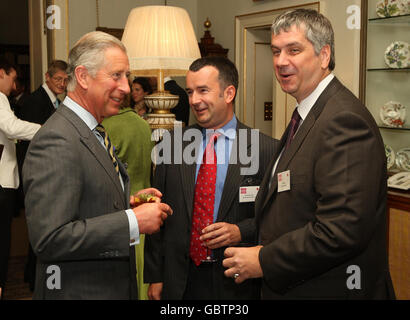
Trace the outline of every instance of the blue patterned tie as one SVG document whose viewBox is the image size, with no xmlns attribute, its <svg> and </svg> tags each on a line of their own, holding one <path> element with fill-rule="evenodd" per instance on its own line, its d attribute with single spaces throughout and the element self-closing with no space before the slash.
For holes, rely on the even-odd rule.
<svg viewBox="0 0 410 320">
<path fill-rule="evenodd" d="M 118 174 L 119 171 L 119 166 L 117 161 L 114 155 L 114 150 L 107 133 L 106 132 L 104 127 L 100 124 L 98 124 L 96 128 L 95 128 L 102 137 L 104 141 L 105 146 L 113 163 L 115 169 Z"/>
</svg>

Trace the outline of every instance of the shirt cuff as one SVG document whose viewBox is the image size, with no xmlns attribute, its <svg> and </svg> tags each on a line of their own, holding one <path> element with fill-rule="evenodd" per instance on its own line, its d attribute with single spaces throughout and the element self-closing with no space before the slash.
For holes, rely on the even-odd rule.
<svg viewBox="0 0 410 320">
<path fill-rule="evenodd" d="M 126 212 L 129 222 L 130 238 L 130 246 L 133 246 L 140 243 L 139 235 L 139 231 L 138 222 L 132 209 L 128 209 L 124 211 Z"/>
</svg>

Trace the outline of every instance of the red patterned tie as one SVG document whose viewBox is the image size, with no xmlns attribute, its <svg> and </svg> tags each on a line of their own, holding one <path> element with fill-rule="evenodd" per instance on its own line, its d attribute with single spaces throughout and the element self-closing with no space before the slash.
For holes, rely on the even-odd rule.
<svg viewBox="0 0 410 320">
<path fill-rule="evenodd" d="M 193 212 L 191 234 L 190 251 L 190 255 L 192 259 L 197 266 L 204 260 L 207 258 L 207 248 L 201 245 L 199 238 L 201 234 L 201 230 L 213 222 L 214 205 L 215 197 L 215 189 L 217 166 L 217 162 L 216 153 L 214 148 L 214 144 L 220 133 L 214 133 L 211 137 L 203 155 L 203 160 L 198 173 L 195 189 Z"/>
</svg>

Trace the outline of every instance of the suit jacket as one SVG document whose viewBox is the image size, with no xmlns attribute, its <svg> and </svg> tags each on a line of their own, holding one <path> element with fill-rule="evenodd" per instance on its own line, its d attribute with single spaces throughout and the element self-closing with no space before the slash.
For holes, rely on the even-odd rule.
<svg viewBox="0 0 410 320">
<path fill-rule="evenodd" d="M 9 102 L 6 96 L 0 92 L 0 144 L 4 145 L 3 153 L 0 162 L 0 185 L 4 188 L 17 189 L 19 185 L 19 176 L 16 157 L 16 152 L 15 139 L 19 139 L 30 140 L 41 127 L 37 124 L 29 123 L 29 122 L 18 119 L 11 110 Z"/>
<path fill-rule="evenodd" d="M 173 108 L 170 111 L 175 114 L 176 120 L 185 122 L 185 126 L 188 126 L 189 122 L 190 109 L 189 102 L 187 94 L 184 89 L 183 89 L 177 84 L 175 80 L 170 80 L 164 83 L 164 89 L 168 91 L 172 94 L 177 95 L 179 96 L 179 100 L 177 105 Z"/>
<path fill-rule="evenodd" d="M 162 299 L 182 299 L 187 284 L 190 261 L 189 251 L 194 197 L 196 163 L 190 164 L 184 162 L 180 164 L 157 165 L 153 185 L 163 193 L 163 201 L 171 206 L 174 213 L 165 221 L 160 233 L 154 235 L 146 236 L 144 280 L 149 283 L 163 282 Z M 256 243 L 256 228 L 254 218 L 254 203 L 239 203 L 239 186 L 259 186 L 266 168 L 272 157 L 274 152 L 276 140 L 259 133 L 259 153 L 252 156 L 259 157 L 259 171 L 253 175 L 241 175 L 240 169 L 247 165 L 235 164 L 229 164 L 226 178 L 216 222 L 226 222 L 238 225 L 242 238 L 242 245 L 251 245 Z M 214 299 L 252 299 L 259 298 L 260 288 L 258 280 L 249 280 L 240 285 L 235 284 L 233 280 L 224 276 L 225 269 L 222 265 L 223 255 L 225 248 L 213 250 L 214 256 L 218 261 L 213 270 L 213 279 L 217 294 Z M 237 138 L 239 129 L 247 129 L 247 149 L 249 153 L 251 148 L 250 129 L 238 121 L 237 130 Z M 234 143 L 231 152 L 231 157 L 238 153 Z M 182 141 L 183 148 L 192 143 L 191 141 Z M 185 129 L 194 128 L 200 130 L 200 126 L 196 125 Z"/>
<path fill-rule="evenodd" d="M 394 297 L 388 266 L 386 247 L 386 206 L 387 188 L 386 159 L 382 140 L 377 125 L 368 111 L 353 94 L 334 78 L 321 95 L 301 125 L 290 146 L 282 155 L 269 188 L 273 165 L 286 140 L 288 128 L 281 139 L 279 149 L 264 178 L 255 206 L 262 247 L 259 258 L 263 272 L 262 298 L 267 299 L 283 298 L 292 299 L 381 299 Z M 277 192 L 277 173 L 290 170 L 290 191 Z M 349 266 L 358 266 L 360 274 L 355 272 L 356 282 L 351 277 Z M 355 282 L 356 288 L 348 287 L 349 280 Z"/>
<path fill-rule="evenodd" d="M 34 91 L 25 99 L 21 108 L 18 115 L 21 119 L 43 125 L 48 119 L 56 110 L 50 98 L 45 90 L 41 85 L 38 89 Z"/>
<path fill-rule="evenodd" d="M 23 169 L 26 213 L 30 241 L 37 258 L 35 299 L 125 299 L 136 298 L 135 261 L 134 247 L 130 247 L 129 224 L 125 209 L 129 208 L 129 179 L 123 164 L 118 161 L 125 188 L 123 192 L 118 175 L 107 152 L 86 124 L 66 106 L 62 105 L 39 131 L 29 147 Z M 50 276 L 48 268 L 52 265 L 58 266 L 61 271 L 61 289 L 50 289 L 49 280 Z"/>
<path fill-rule="evenodd" d="M 21 105 L 16 114 L 20 119 L 35 123 L 42 125 L 46 122 L 51 115 L 55 112 L 55 108 L 43 86 L 42 85 L 25 98 Z M 18 164 L 19 172 L 21 173 L 25 157 L 30 141 L 19 141 L 16 146 L 16 153 Z"/>
</svg>

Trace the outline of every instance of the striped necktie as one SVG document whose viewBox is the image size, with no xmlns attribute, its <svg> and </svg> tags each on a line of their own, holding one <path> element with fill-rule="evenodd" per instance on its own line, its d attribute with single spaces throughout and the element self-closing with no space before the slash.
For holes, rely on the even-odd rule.
<svg viewBox="0 0 410 320">
<path fill-rule="evenodd" d="M 96 129 L 101 136 L 103 138 L 106 149 L 107 150 L 112 161 L 115 169 L 118 174 L 119 172 L 119 166 L 117 161 L 114 155 L 114 150 L 107 133 L 106 132 L 104 127 L 100 124 L 98 124 L 95 129 Z"/>
</svg>

